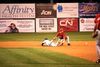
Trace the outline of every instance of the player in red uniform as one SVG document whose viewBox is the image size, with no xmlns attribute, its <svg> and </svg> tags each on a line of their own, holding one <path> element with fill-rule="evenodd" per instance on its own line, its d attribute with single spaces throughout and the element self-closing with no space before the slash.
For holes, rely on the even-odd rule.
<svg viewBox="0 0 100 67">
<path fill-rule="evenodd" d="M 96 38 L 96 47 L 97 55 L 97 59 L 96 63 L 100 64 L 100 14 L 97 14 L 95 18 L 95 22 L 94 20 L 95 24 L 94 31 L 92 34 L 92 37 L 95 38 Z"/>
<path fill-rule="evenodd" d="M 100 30 L 100 14 L 97 14 L 94 22 L 95 22 L 95 24 L 94 33 L 97 29 Z"/>
<path fill-rule="evenodd" d="M 65 32 L 63 28 L 60 28 L 60 29 L 57 33 L 55 37 L 53 38 L 54 40 L 57 36 L 58 39 L 57 44 L 58 42 L 58 46 L 59 46 L 63 45 L 64 41 L 68 40 L 67 41 L 69 47 L 70 45 L 69 36 L 66 35 Z"/>
</svg>

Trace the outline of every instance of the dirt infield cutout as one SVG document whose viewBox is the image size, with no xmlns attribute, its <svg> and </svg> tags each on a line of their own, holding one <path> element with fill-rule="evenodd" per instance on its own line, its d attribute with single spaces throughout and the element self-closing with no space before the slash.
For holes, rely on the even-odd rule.
<svg viewBox="0 0 100 67">
<path fill-rule="evenodd" d="M 71 46 L 68 46 L 66 42 L 63 46 L 55 47 L 53 47 L 41 46 L 41 42 L 39 41 L 8 41 L 6 42 L 0 42 L 0 48 L 43 48 L 48 50 L 52 50 L 52 51 L 61 53 L 66 54 L 72 56 L 74 56 L 86 59 L 87 60 L 95 62 L 97 54 L 96 55 L 95 41 L 73 41 L 71 42 Z"/>
</svg>

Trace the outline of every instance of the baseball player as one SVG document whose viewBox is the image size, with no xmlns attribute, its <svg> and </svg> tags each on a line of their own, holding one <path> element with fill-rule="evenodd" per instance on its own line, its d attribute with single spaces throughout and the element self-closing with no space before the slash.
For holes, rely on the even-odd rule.
<svg viewBox="0 0 100 67">
<path fill-rule="evenodd" d="M 92 33 L 92 37 L 95 38 L 96 38 L 96 45 L 97 55 L 97 59 L 96 63 L 100 64 L 100 14 L 97 14 L 95 19 L 95 23 L 94 32 Z"/>
<path fill-rule="evenodd" d="M 55 37 L 54 36 L 53 41 L 57 36 L 58 39 L 57 44 L 58 46 L 62 46 L 65 41 L 67 40 L 68 46 L 70 46 L 69 36 L 65 35 L 63 28 L 60 28 L 60 29 L 57 33 Z"/>
<path fill-rule="evenodd" d="M 44 46 L 44 45 L 56 47 L 57 45 L 57 43 L 54 43 L 52 39 L 51 41 L 49 40 L 47 39 L 49 38 L 45 38 L 41 45 Z"/>
</svg>

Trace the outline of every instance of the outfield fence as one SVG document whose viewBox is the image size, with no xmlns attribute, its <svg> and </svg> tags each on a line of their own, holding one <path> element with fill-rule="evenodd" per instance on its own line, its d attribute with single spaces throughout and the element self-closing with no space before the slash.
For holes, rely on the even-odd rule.
<svg viewBox="0 0 100 67">
<path fill-rule="evenodd" d="M 4 33 L 7 28 L 10 24 L 11 23 L 12 23 L 16 24 L 16 26 L 19 30 L 19 32 L 56 32 L 62 27 L 66 30 L 64 31 L 73 32 L 71 31 L 78 32 L 89 31 L 93 31 L 94 25 L 95 25 L 94 22 L 95 15 L 100 12 L 100 3 L 57 3 L 53 4 L 49 3 L 27 3 L 29 4 L 24 3 L 18 4 L 12 3 L 8 3 L 6 4 L 0 4 L 0 33 Z"/>
</svg>

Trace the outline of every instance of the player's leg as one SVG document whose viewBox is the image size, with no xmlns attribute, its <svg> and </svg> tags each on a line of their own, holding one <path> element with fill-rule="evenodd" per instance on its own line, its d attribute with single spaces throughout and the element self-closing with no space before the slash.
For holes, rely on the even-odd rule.
<svg viewBox="0 0 100 67">
<path fill-rule="evenodd" d="M 60 41 L 60 45 L 61 47 L 64 43 L 65 42 L 64 39 L 61 39 Z"/>
<path fill-rule="evenodd" d="M 100 46 L 96 45 L 97 55 L 97 59 L 96 63 L 99 63 L 100 65 Z"/>
<path fill-rule="evenodd" d="M 97 33 L 98 31 L 97 35 L 98 34 L 96 42 L 96 46 L 97 54 L 97 59 L 99 59 L 95 62 L 100 64 L 100 31 L 98 29 Z"/>
<path fill-rule="evenodd" d="M 56 47 L 57 45 L 57 43 L 56 45 L 53 41 L 51 44 L 51 46 Z"/>
<path fill-rule="evenodd" d="M 53 46 L 54 47 L 58 45 L 54 43 L 54 40 L 51 40 L 49 46 Z"/>
<path fill-rule="evenodd" d="M 56 43 L 57 45 L 58 47 L 60 43 L 60 39 L 58 39 Z"/>
<path fill-rule="evenodd" d="M 67 35 L 65 40 L 67 41 L 68 45 L 69 46 L 70 46 L 70 42 L 69 35 L 68 37 Z"/>
</svg>

